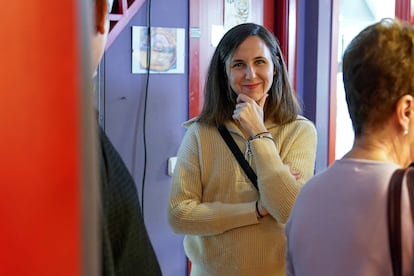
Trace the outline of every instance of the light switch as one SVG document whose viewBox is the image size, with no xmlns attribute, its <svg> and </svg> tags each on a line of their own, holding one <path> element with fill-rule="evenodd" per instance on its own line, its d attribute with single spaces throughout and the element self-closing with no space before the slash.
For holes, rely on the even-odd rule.
<svg viewBox="0 0 414 276">
<path fill-rule="evenodd" d="M 168 160 L 168 175 L 171 176 L 173 175 L 174 170 L 176 163 L 177 157 L 170 157 Z"/>
</svg>

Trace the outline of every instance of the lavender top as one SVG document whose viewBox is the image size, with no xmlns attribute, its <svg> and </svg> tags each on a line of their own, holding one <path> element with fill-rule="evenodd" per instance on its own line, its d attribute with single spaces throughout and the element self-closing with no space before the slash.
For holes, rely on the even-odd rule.
<svg viewBox="0 0 414 276">
<path fill-rule="evenodd" d="M 336 161 L 328 169 L 309 180 L 300 193 L 291 214 L 285 229 L 287 237 L 287 275 L 308 276 L 319 275 L 352 276 L 363 275 L 388 276 L 392 274 L 386 223 L 387 190 L 390 177 L 398 165 L 391 163 L 367 160 L 345 159 Z M 408 208 L 409 201 L 406 188 L 403 188 L 403 217 L 404 275 L 414 275 L 414 268 L 407 263 L 412 263 L 414 239 L 412 220 Z"/>
</svg>

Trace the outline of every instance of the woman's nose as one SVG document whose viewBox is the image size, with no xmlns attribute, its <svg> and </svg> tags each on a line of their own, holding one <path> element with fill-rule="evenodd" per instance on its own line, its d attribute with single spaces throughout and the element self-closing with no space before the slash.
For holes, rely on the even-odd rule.
<svg viewBox="0 0 414 276">
<path fill-rule="evenodd" d="M 254 67 L 250 66 L 246 66 L 246 79 L 254 79 L 256 75 L 255 72 Z"/>
</svg>

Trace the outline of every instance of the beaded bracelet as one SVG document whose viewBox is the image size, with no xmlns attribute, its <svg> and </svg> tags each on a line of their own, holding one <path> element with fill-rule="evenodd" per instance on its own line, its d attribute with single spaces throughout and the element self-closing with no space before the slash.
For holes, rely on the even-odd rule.
<svg viewBox="0 0 414 276">
<path fill-rule="evenodd" d="M 255 135 L 249 138 L 249 141 L 260 138 L 265 138 L 270 139 L 274 141 L 274 140 L 270 132 L 266 131 L 267 132 L 262 132 Z"/>
<path fill-rule="evenodd" d="M 256 207 L 256 211 L 257 215 L 261 218 L 263 218 L 263 216 L 260 212 L 258 206 L 258 201 L 256 201 L 255 206 Z"/>
</svg>

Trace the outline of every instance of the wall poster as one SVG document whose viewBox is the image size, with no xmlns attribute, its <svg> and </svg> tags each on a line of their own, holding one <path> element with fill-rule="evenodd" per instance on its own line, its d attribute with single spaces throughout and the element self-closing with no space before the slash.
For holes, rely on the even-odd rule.
<svg viewBox="0 0 414 276">
<path fill-rule="evenodd" d="M 225 32 L 234 26 L 242 23 L 251 22 L 252 18 L 252 0 L 225 0 L 224 13 L 224 26 Z"/>
<path fill-rule="evenodd" d="M 184 73 L 185 45 L 185 29 L 181 28 L 169 28 L 151 27 L 150 63 L 149 70 L 150 73 Z M 147 56 L 149 44 L 148 33 L 148 27 L 144 26 L 132 26 L 132 73 L 147 73 L 148 69 L 148 65 Z"/>
</svg>

